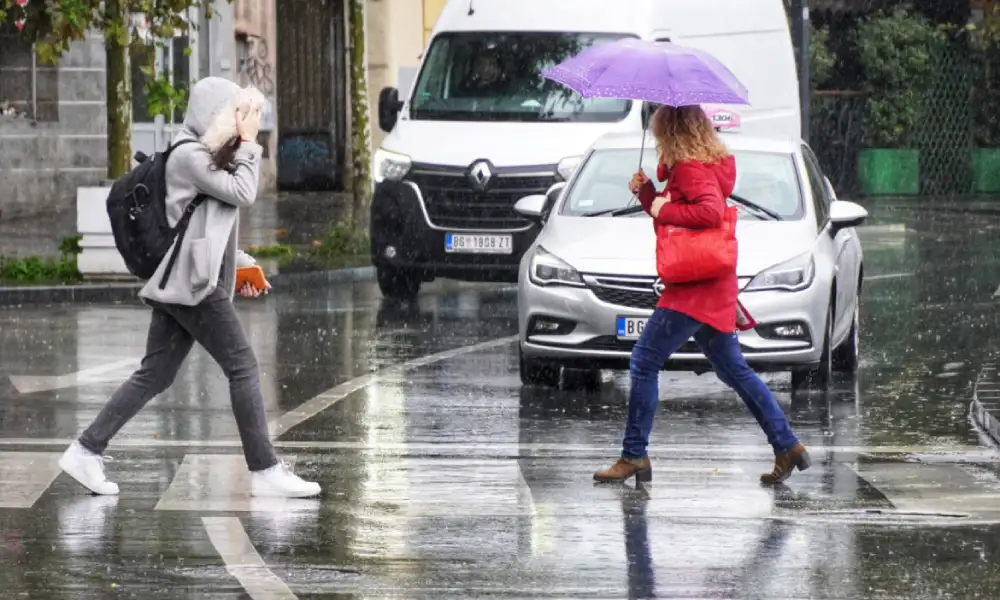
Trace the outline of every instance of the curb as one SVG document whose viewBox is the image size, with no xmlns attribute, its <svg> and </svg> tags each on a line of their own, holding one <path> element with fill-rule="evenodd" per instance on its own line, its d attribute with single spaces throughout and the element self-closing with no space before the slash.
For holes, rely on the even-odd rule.
<svg viewBox="0 0 1000 600">
<path fill-rule="evenodd" d="M 14 307 L 26 305 L 45 305 L 75 303 L 80 304 L 102 303 L 123 304 L 140 304 L 137 294 L 144 284 L 129 282 L 123 283 L 85 284 L 58 286 L 0 286 L 0 307 Z M 279 274 L 273 276 L 269 279 L 275 287 L 274 293 L 278 293 L 326 285 L 331 283 L 373 281 L 375 272 L 373 267 L 350 268 Z"/>
<path fill-rule="evenodd" d="M 1000 374 L 995 366 L 987 366 L 982 369 L 976 381 L 973 392 L 973 398 L 970 408 L 970 415 L 975 425 L 996 444 L 1000 445 L 1000 397 Z"/>
</svg>

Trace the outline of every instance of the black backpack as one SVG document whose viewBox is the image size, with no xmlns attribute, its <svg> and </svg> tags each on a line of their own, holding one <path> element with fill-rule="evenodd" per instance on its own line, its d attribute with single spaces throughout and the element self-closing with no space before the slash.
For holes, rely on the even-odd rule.
<svg viewBox="0 0 1000 600">
<path fill-rule="evenodd" d="M 166 179 L 165 168 L 170 155 L 177 147 L 196 140 L 183 140 L 150 157 L 141 152 L 136 153 L 137 166 L 114 183 L 109 193 L 106 205 L 116 246 L 130 272 L 141 280 L 150 280 L 177 239 L 177 243 L 159 285 L 160 290 L 165 288 L 177 257 L 178 251 L 193 213 L 205 200 L 206 196 L 198 195 L 189 203 L 176 227 L 171 228 L 167 218 L 165 202 L 166 194 Z"/>
</svg>

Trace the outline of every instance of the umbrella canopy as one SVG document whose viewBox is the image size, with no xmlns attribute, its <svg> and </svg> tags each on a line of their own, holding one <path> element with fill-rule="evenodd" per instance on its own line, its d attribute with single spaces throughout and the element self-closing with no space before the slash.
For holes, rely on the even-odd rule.
<svg viewBox="0 0 1000 600">
<path fill-rule="evenodd" d="M 703 51 L 666 42 L 655 42 L 629 38 L 594 46 L 563 62 L 542 72 L 542 76 L 567 86 L 586 98 L 598 97 L 639 100 L 674 106 L 698 105 L 703 103 L 749 105 L 748 90 L 718 59 Z"/>
</svg>

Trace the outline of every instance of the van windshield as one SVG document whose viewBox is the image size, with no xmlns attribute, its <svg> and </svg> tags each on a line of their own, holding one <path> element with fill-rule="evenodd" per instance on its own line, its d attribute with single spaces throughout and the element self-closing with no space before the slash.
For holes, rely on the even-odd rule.
<svg viewBox="0 0 1000 600">
<path fill-rule="evenodd" d="M 616 122 L 625 118 L 631 108 L 631 101 L 599 98 L 585 99 L 565 86 L 540 77 L 541 72 L 593 45 L 621 39 L 622 35 L 530 32 L 451 32 L 438 35 L 433 41 L 416 84 L 409 117 L 417 120 L 556 122 Z"/>
</svg>

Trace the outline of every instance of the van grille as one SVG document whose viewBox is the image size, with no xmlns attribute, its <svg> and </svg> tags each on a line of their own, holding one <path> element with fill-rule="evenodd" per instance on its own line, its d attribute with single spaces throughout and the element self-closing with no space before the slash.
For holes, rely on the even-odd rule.
<svg viewBox="0 0 1000 600">
<path fill-rule="evenodd" d="M 488 189 L 482 192 L 472 189 L 466 177 L 464 168 L 424 170 L 414 168 L 408 177 L 409 181 L 417 185 L 422 195 L 429 218 L 435 226 L 484 230 L 520 229 L 530 226 L 531 222 L 517 214 L 513 208 L 515 203 L 524 196 L 545 193 L 556 181 L 555 176 L 496 174 Z"/>
</svg>

